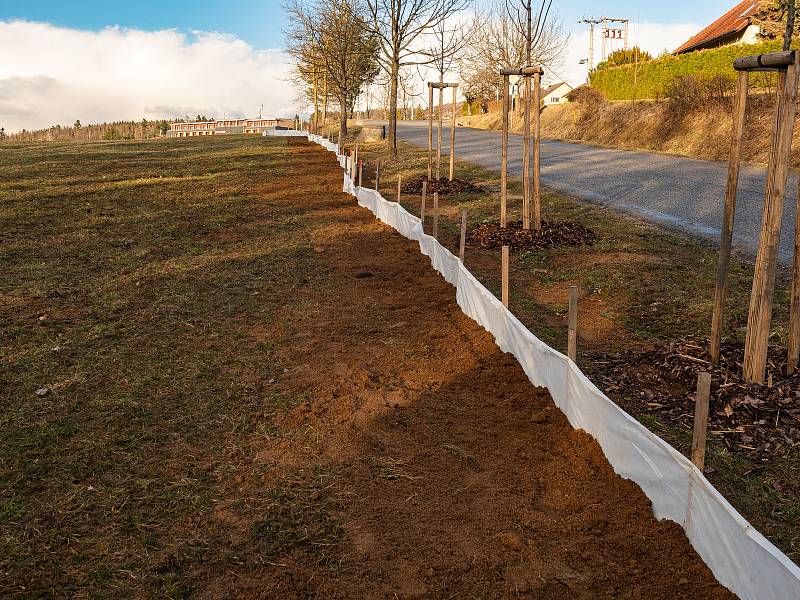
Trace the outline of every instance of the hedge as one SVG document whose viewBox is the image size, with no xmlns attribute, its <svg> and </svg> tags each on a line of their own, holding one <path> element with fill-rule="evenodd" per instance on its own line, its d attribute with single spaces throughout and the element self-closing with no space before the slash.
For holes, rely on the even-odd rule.
<svg viewBox="0 0 800 600">
<path fill-rule="evenodd" d="M 781 41 L 768 41 L 757 44 L 745 45 L 733 45 L 676 55 L 668 55 L 654 60 L 639 64 L 636 79 L 636 92 L 634 97 L 634 71 L 637 65 L 624 65 L 595 71 L 590 78 L 591 86 L 603 92 L 609 100 L 625 100 L 663 97 L 670 85 L 676 77 L 691 75 L 705 78 L 720 75 L 734 76 L 733 63 L 735 58 L 772 52 L 781 50 Z"/>
</svg>

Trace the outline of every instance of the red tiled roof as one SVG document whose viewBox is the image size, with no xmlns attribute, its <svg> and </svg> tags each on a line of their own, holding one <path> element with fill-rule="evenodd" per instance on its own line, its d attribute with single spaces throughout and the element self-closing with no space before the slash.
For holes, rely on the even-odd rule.
<svg viewBox="0 0 800 600">
<path fill-rule="evenodd" d="M 751 18 L 757 11 L 760 4 L 759 0 L 744 0 L 737 5 L 717 20 L 691 38 L 675 50 L 675 54 L 689 51 L 707 43 L 722 37 L 743 31 L 750 24 Z"/>
</svg>

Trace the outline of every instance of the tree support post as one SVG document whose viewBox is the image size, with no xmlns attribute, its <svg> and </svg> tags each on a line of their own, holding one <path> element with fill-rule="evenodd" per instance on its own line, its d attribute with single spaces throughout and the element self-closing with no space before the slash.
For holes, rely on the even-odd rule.
<svg viewBox="0 0 800 600">
<path fill-rule="evenodd" d="M 728 174 L 725 201 L 725 211 L 721 230 L 719 261 L 717 269 L 715 293 L 710 344 L 711 363 L 717 364 L 719 360 L 721 338 L 724 325 L 724 309 L 728 288 L 728 273 L 732 248 L 732 242 L 738 185 L 747 100 L 749 74 L 745 71 L 739 71 L 734 107 L 734 125 L 731 148 L 728 165 Z"/>
<path fill-rule="evenodd" d="M 789 52 L 792 60 L 785 69 L 781 69 L 778 76 L 776 120 L 773 129 L 765 195 L 763 218 L 749 310 L 743 370 L 744 379 L 750 383 L 763 384 L 765 377 L 769 335 L 782 215 L 796 109 L 798 76 L 798 52 Z"/>
</svg>

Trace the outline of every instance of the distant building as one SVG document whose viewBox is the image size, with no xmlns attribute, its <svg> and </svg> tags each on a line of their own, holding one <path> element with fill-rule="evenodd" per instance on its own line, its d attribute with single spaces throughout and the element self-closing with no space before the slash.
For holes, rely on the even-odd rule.
<svg viewBox="0 0 800 600">
<path fill-rule="evenodd" d="M 573 88 L 565 82 L 558 82 L 543 90 L 542 95 L 542 102 L 545 106 L 550 105 L 563 104 L 569 102 L 567 95 Z"/>
<path fill-rule="evenodd" d="M 248 134 L 260 134 L 265 130 L 278 128 L 279 119 L 235 119 L 233 120 L 211 121 L 177 122 L 171 124 L 171 130 L 167 133 L 168 137 L 187 137 L 241 133 Z"/>
<path fill-rule="evenodd" d="M 674 54 L 681 54 L 706 49 L 739 44 L 753 44 L 759 42 L 760 26 L 754 23 L 754 18 L 758 12 L 762 2 L 758 0 L 746 0 L 739 3 L 728 12 L 688 40 L 675 50 Z"/>
</svg>

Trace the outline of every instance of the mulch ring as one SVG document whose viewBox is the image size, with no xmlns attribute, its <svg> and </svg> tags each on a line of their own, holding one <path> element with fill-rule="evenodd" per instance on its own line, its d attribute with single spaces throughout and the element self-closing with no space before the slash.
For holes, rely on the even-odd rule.
<svg viewBox="0 0 800 600">
<path fill-rule="evenodd" d="M 504 246 L 509 246 L 511 252 L 544 249 L 566 246 L 572 246 L 593 245 L 596 235 L 593 231 L 577 223 L 565 221 L 543 221 L 541 231 L 527 230 L 523 229 L 521 221 L 509 222 L 506 228 L 500 227 L 499 223 L 484 223 L 469 232 L 466 240 L 468 245 L 485 249 L 498 249 Z"/>
<path fill-rule="evenodd" d="M 432 179 L 428 182 L 427 189 L 427 193 L 430 194 L 437 192 L 442 195 L 447 195 L 461 193 L 485 193 L 486 190 L 469 181 L 455 178 L 452 182 L 447 179 Z M 421 195 L 423 183 L 427 178 L 422 177 L 402 181 L 401 186 L 402 193 Z"/>
<path fill-rule="evenodd" d="M 698 371 L 708 371 L 712 376 L 709 422 L 709 429 L 727 448 L 734 448 L 755 459 L 766 460 L 770 457 L 800 450 L 800 373 L 786 375 L 786 349 L 771 347 L 769 352 L 767 384 L 763 385 L 749 384 L 742 380 L 743 343 L 722 343 L 719 365 L 711 365 L 707 340 L 689 338 L 659 345 L 644 352 L 630 352 L 595 356 L 591 359 L 599 374 L 595 379 L 608 395 L 636 414 L 656 413 L 662 420 L 692 428 Z"/>
</svg>

